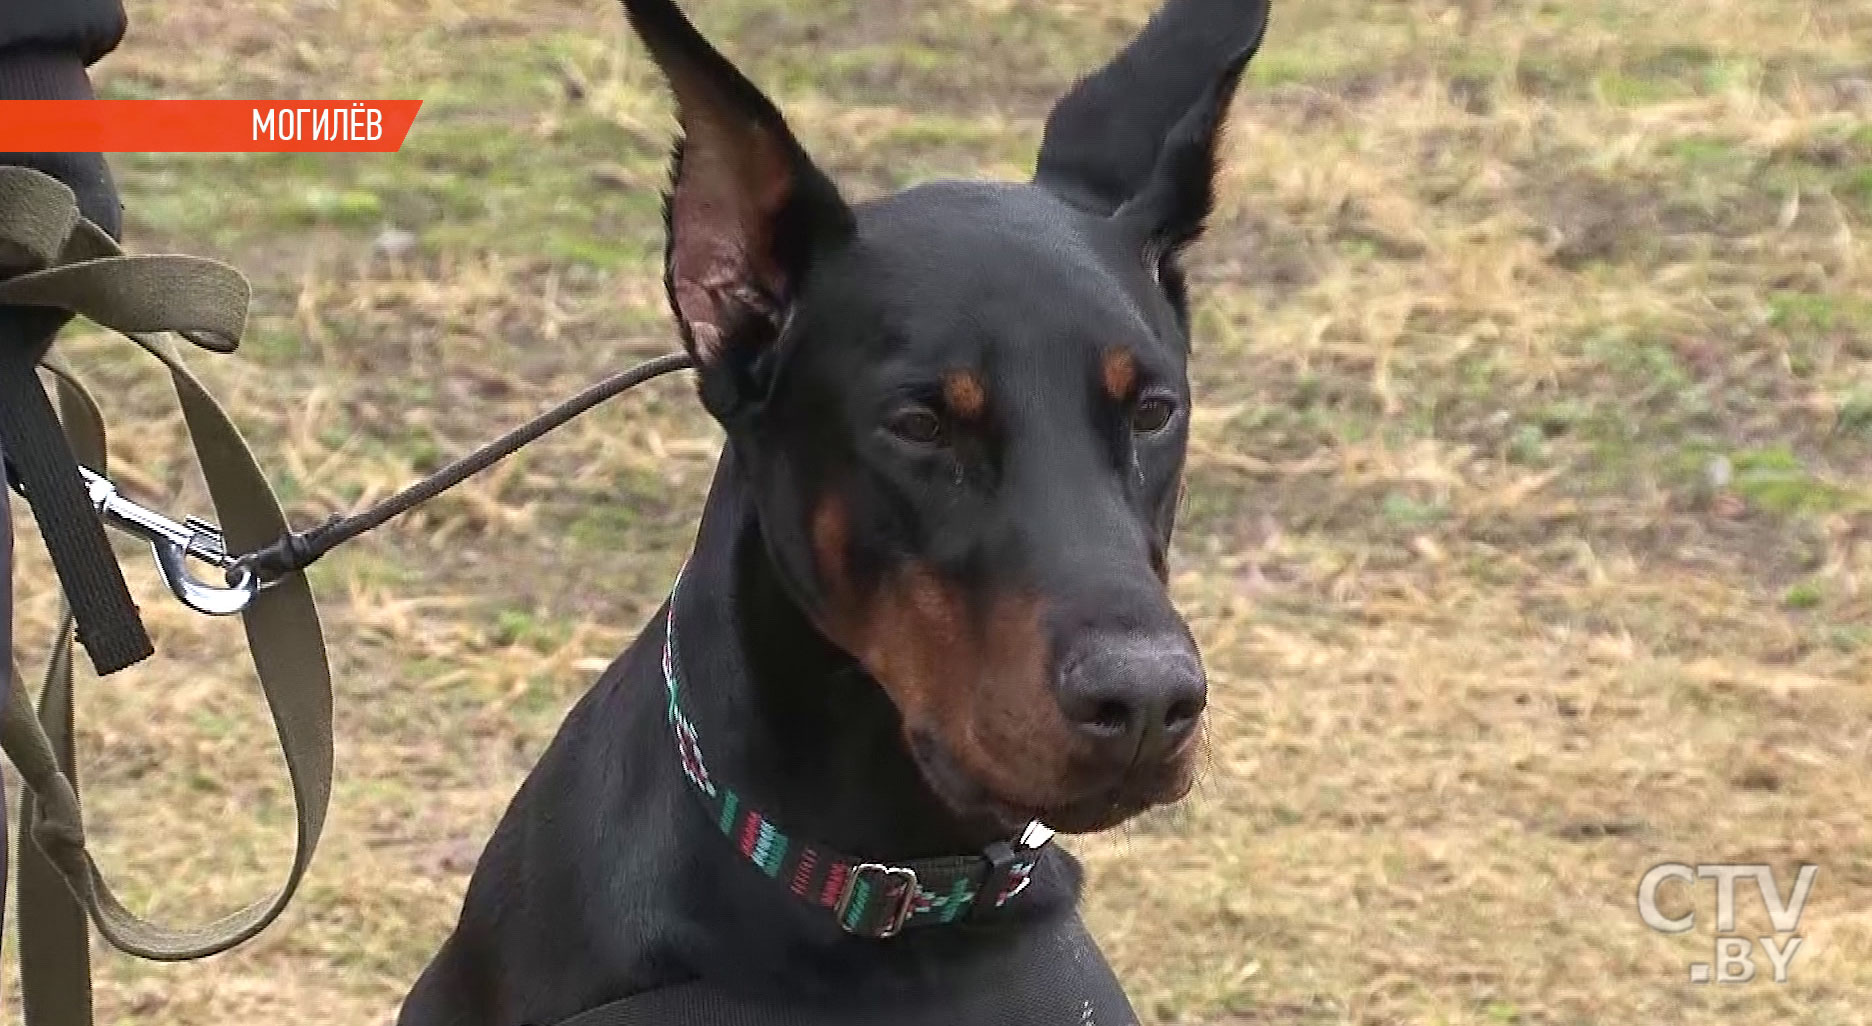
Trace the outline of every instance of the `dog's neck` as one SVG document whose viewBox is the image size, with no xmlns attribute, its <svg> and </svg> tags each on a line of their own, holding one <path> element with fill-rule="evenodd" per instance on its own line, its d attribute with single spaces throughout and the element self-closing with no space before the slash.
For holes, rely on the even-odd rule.
<svg viewBox="0 0 1872 1026">
<path fill-rule="evenodd" d="M 963 824 L 928 787 L 908 751 L 898 711 L 879 685 L 856 662 L 820 633 L 789 593 L 767 549 L 752 498 L 733 467 L 733 452 L 725 452 L 705 507 L 695 549 L 674 599 L 684 707 L 694 722 L 710 774 L 733 788 L 789 835 L 863 858 L 910 859 L 970 853 L 991 839 Z"/>
</svg>

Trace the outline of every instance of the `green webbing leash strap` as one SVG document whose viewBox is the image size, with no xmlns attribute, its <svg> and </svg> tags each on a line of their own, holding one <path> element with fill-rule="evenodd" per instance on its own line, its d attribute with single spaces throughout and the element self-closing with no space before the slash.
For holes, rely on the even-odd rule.
<svg viewBox="0 0 1872 1026">
<path fill-rule="evenodd" d="M 329 803 L 332 762 L 331 692 L 324 640 L 305 575 L 292 572 L 262 591 L 241 615 L 256 670 L 270 708 L 292 785 L 297 821 L 295 856 L 279 892 L 208 925 L 178 929 L 143 920 L 121 905 L 86 849 L 72 754 L 72 615 L 64 615 L 36 714 L 17 670 L 9 675 L 11 692 L 0 720 L 0 744 L 24 781 L 19 888 L 22 987 L 28 1026 L 89 1026 L 91 995 L 85 917 L 113 946 L 153 960 L 189 960 L 224 951 L 259 933 L 285 909 L 311 860 Z M 174 331 L 215 352 L 232 351 L 244 327 L 249 288 L 237 271 L 217 262 L 183 256 L 125 256 L 106 234 L 78 216 L 70 190 L 33 170 L 0 167 L 0 251 L 56 252 L 41 268 L 0 282 L 0 305 L 48 306 L 67 310 L 127 335 L 168 369 L 229 549 L 249 552 L 287 533 L 287 520 L 236 428 L 165 340 L 149 332 Z M 50 367 L 57 374 L 64 431 L 79 462 L 103 473 L 106 438 L 97 407 L 69 373 Z M 48 227 L 62 225 L 68 234 L 55 246 L 47 245 Z"/>
</svg>

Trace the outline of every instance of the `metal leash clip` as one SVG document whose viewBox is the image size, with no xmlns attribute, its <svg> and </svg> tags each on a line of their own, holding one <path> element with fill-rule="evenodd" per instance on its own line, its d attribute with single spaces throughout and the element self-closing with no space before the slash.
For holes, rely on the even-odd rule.
<svg viewBox="0 0 1872 1026">
<path fill-rule="evenodd" d="M 222 616 L 237 614 L 247 609 L 261 588 L 258 575 L 227 553 L 224 539 L 218 527 L 191 516 L 181 524 L 122 495 L 110 480 L 80 465 L 79 472 L 86 486 L 89 500 L 106 525 L 150 542 L 161 576 L 170 590 L 184 605 L 205 615 Z M 221 571 L 227 585 L 215 586 L 201 582 L 190 573 L 187 562 L 190 556 Z"/>
</svg>

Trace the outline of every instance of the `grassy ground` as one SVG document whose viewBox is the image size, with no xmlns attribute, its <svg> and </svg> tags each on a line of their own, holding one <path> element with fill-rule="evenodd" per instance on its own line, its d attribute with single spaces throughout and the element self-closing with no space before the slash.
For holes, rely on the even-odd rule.
<svg viewBox="0 0 1872 1026">
<path fill-rule="evenodd" d="M 1219 219 L 1197 262 L 1199 415 L 1175 587 L 1214 669 L 1209 771 L 1190 803 L 1077 847 L 1092 866 L 1089 916 L 1150 1023 L 1852 1024 L 1872 1015 L 1872 4 L 1857 0 L 1285 0 L 1237 110 Z M 241 357 L 201 360 L 305 523 L 374 498 L 602 373 L 671 346 L 654 267 L 667 112 L 646 62 L 605 0 L 203 0 L 137 7 L 132 41 L 99 69 L 110 96 L 425 98 L 427 107 L 399 156 L 118 157 L 133 247 L 219 255 L 256 278 L 254 330 Z M 689 538 L 718 438 L 681 382 L 666 382 L 602 411 L 314 571 L 337 667 L 340 774 L 328 839 L 289 919 L 242 952 L 183 968 L 100 958 L 102 1022 L 383 1022 L 449 925 L 480 843 L 568 705 L 658 603 Z M 697 18 L 781 98 L 809 146 L 861 196 L 937 175 L 1024 174 L 1048 100 L 1138 24 L 1152 1 L 693 0 Z M 185 919 L 260 896 L 286 864 L 290 805 L 234 629 L 179 613 L 132 555 L 163 659 L 83 691 L 83 752 L 95 836 L 138 908 Z M 1667 938 L 1640 924 L 1633 896 L 1645 868 L 1666 860 L 1821 865 L 1789 985 L 1689 986 L 1686 969 L 1713 949 L 1711 888 L 1696 892 L 1697 929 Z M 97 336 L 66 346 L 110 398 L 124 480 L 171 506 L 200 502 L 159 377 Z M 29 538 L 22 599 L 29 626 L 51 618 L 43 561 Z M 1744 899 L 1744 931 L 1763 932 L 1759 905 Z"/>
</svg>

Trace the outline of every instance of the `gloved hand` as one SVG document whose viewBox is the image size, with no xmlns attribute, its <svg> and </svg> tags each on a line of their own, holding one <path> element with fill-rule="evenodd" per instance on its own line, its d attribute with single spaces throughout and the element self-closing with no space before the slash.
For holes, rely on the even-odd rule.
<svg viewBox="0 0 1872 1026">
<path fill-rule="evenodd" d="M 77 50 L 54 49 L 30 44 L 0 50 L 0 100 L 86 100 L 94 98 L 83 57 Z M 115 185 L 103 156 L 95 153 L 0 153 L 0 165 L 19 165 L 35 168 L 64 182 L 77 196 L 82 214 L 116 238 L 120 237 L 122 212 Z M 6 142 L 0 129 L 0 147 Z"/>
</svg>

